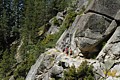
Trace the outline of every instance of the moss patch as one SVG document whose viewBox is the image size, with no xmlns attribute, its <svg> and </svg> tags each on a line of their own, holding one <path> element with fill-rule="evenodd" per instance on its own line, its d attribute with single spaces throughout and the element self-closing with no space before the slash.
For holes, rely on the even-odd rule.
<svg viewBox="0 0 120 80">
<path fill-rule="evenodd" d="M 60 24 L 56 17 L 55 17 L 51 20 L 53 20 L 53 24 L 59 26 Z"/>
</svg>

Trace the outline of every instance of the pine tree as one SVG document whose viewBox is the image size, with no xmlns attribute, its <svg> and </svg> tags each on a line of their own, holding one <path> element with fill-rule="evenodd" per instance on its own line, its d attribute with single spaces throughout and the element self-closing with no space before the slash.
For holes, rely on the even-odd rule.
<svg viewBox="0 0 120 80">
<path fill-rule="evenodd" d="M 1 19 L 0 20 L 0 24 L 1 28 L 0 26 L 1 30 L 0 28 L 1 32 L 1 42 L 2 46 L 1 50 L 4 50 L 7 46 L 8 42 L 7 39 L 9 36 L 9 29 L 7 24 L 8 20 L 7 15 L 6 17 L 6 12 L 5 8 L 2 12 Z"/>
<path fill-rule="evenodd" d="M 6 49 L 3 54 L 2 59 L 0 63 L 0 72 L 1 70 L 0 75 L 0 79 L 1 77 L 4 78 L 6 77 L 8 72 L 12 70 L 13 65 L 15 62 L 14 58 L 14 54 L 11 53 L 10 55 L 10 51 L 7 49 Z"/>
</svg>

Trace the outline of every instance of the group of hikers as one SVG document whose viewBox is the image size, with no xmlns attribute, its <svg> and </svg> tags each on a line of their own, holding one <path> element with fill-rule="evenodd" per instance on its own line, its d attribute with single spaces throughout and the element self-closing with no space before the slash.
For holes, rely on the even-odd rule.
<svg viewBox="0 0 120 80">
<path fill-rule="evenodd" d="M 72 49 L 71 48 L 67 46 L 67 47 L 63 49 L 63 51 L 67 56 L 70 55 L 70 57 L 73 53 Z"/>
</svg>

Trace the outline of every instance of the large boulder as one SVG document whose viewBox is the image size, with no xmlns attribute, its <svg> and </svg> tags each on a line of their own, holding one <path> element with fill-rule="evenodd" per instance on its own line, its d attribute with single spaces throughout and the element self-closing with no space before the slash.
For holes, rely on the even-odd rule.
<svg viewBox="0 0 120 80">
<path fill-rule="evenodd" d="M 115 18 L 116 13 L 119 11 L 120 7 L 120 0 L 92 0 L 91 4 L 89 5 L 87 11 L 90 10 L 98 12 L 109 16 Z"/>
<path fill-rule="evenodd" d="M 116 29 L 117 25 L 116 21 L 112 20 L 104 16 L 94 13 L 86 13 L 88 14 L 83 14 L 81 17 L 80 15 L 76 16 L 76 18 L 71 27 L 70 26 L 68 30 L 65 30 L 65 31 L 56 44 L 56 48 L 60 50 L 61 51 L 66 47 L 68 46 L 72 48 L 73 52 L 74 50 L 77 55 L 78 52 L 78 54 L 82 52 L 83 53 L 88 53 L 86 54 L 90 53 L 99 52 L 99 49 L 97 49 L 102 42 L 102 41 L 106 39 L 106 37 L 110 36 L 111 33 Z"/>
<path fill-rule="evenodd" d="M 63 67 L 62 66 L 54 65 L 51 70 L 51 77 L 63 77 L 58 75 L 62 74 L 63 70 Z"/>
<path fill-rule="evenodd" d="M 111 20 L 105 17 L 104 17 L 101 15 L 93 13 L 88 13 L 84 15 L 83 15 L 77 24 L 78 27 L 75 35 L 75 42 L 76 42 L 78 47 L 79 47 L 83 54 L 84 53 L 91 53 L 96 52 L 98 51 L 96 47 L 97 45 L 98 47 L 99 43 L 101 43 L 111 32 L 106 34 L 106 30 L 108 29 L 111 22 Z"/>
</svg>

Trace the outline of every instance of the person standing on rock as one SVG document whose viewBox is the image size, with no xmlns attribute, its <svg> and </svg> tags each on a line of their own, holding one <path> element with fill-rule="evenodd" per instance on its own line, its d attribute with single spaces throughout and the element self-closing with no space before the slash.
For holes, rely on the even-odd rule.
<svg viewBox="0 0 120 80">
<path fill-rule="evenodd" d="M 70 57 L 72 54 L 73 53 L 71 47 L 69 50 Z"/>
<path fill-rule="evenodd" d="M 65 52 L 67 55 L 68 56 L 69 51 L 67 46 L 65 49 Z"/>
</svg>

